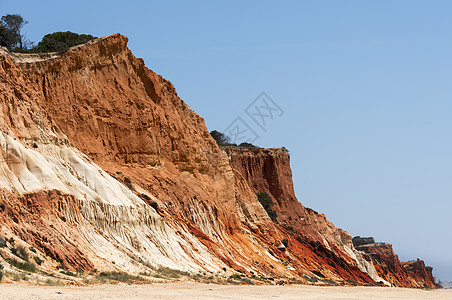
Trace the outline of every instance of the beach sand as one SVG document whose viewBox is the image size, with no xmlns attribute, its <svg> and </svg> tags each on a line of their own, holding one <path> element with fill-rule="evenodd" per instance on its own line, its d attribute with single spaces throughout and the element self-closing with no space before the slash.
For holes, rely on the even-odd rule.
<svg viewBox="0 0 452 300">
<path fill-rule="evenodd" d="M 397 288 L 371 287 L 326 287 L 297 285 L 285 286 L 245 286 L 189 283 L 168 283 L 164 284 L 137 285 L 98 285 L 82 287 L 38 286 L 32 286 L 24 284 L 0 284 L 0 299 L 26 299 L 30 300 L 45 299 L 79 299 L 83 300 L 116 299 L 181 299 L 185 300 L 190 299 L 421 299 L 425 300 L 432 299 L 452 299 L 452 290 L 428 290 Z"/>
</svg>

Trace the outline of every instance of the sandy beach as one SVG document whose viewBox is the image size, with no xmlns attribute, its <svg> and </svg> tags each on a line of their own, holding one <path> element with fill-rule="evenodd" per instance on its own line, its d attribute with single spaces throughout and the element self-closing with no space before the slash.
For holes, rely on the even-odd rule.
<svg viewBox="0 0 452 300">
<path fill-rule="evenodd" d="M 79 299 L 88 300 L 93 299 L 97 300 L 102 299 L 199 299 L 421 299 L 425 300 L 432 299 L 452 299 L 452 290 L 428 290 L 397 288 L 367 287 L 323 287 L 296 285 L 286 286 L 248 286 L 184 283 L 168 283 L 164 284 L 136 285 L 104 285 L 81 287 L 32 286 L 23 284 L 0 284 L 0 299 L 26 299 L 30 300 L 45 299 Z"/>
</svg>

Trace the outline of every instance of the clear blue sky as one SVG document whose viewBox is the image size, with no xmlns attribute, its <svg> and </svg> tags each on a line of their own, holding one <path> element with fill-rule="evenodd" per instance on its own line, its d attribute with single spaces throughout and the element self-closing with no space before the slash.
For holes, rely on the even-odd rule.
<svg viewBox="0 0 452 300">
<path fill-rule="evenodd" d="M 239 115 L 261 135 L 256 144 L 266 147 L 284 146 L 290 150 L 297 197 L 303 204 L 326 214 L 329 219 L 353 235 L 373 236 L 379 241 L 391 242 L 402 260 L 421 258 L 434 267 L 434 275 L 444 280 L 452 280 L 452 217 L 452 34 L 452 1 L 279 1 L 228 1 L 224 4 L 202 1 L 15 1 L 0 1 L 1 14 L 18 13 L 31 23 L 25 28 L 28 38 L 37 42 L 47 33 L 66 30 L 102 36 L 119 32 L 129 37 L 129 46 L 137 57 L 142 57 L 148 67 L 172 81 L 181 97 L 206 120 L 208 128 L 222 130 Z M 268 124 L 266 133 L 251 123 L 244 110 L 264 90 L 284 111 L 284 115 Z"/>
</svg>

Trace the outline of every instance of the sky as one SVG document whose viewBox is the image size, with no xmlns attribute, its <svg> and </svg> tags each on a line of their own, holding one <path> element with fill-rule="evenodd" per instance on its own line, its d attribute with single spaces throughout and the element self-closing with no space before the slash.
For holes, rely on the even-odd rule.
<svg viewBox="0 0 452 300">
<path fill-rule="evenodd" d="M 290 152 L 296 196 L 306 206 L 325 214 L 328 219 L 354 236 L 373 236 L 378 241 L 392 243 L 395 251 L 402 260 L 422 259 L 434 268 L 434 276 L 452 281 L 452 216 L 452 34 L 452 1 L 383 1 L 226 1 L 222 3 L 211 1 L 0 1 L 0 14 L 18 13 L 30 23 L 23 28 L 30 41 L 39 42 L 45 34 L 57 31 L 69 31 L 91 34 L 98 37 L 119 32 L 129 38 L 129 47 L 136 56 L 144 59 L 146 66 L 170 80 L 183 100 L 205 119 L 208 129 L 224 131 L 239 122 L 253 136 L 254 144 L 264 147 L 286 147 Z M 259 127 L 259 117 L 250 112 L 257 107 L 267 115 L 265 126 Z M 265 110 L 263 103 L 280 110 Z"/>
</svg>

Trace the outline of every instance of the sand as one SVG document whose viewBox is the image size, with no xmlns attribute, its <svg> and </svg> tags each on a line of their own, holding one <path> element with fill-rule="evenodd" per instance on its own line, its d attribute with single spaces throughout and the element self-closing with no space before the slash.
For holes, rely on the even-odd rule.
<svg viewBox="0 0 452 300">
<path fill-rule="evenodd" d="M 188 283 L 168 283 L 164 284 L 136 285 L 103 285 L 83 287 L 33 286 L 22 284 L 0 284 L 0 299 L 25 299 L 29 300 L 44 299 L 79 299 L 88 300 L 93 299 L 97 300 L 102 299 L 181 299 L 185 300 L 192 299 L 421 299 L 425 300 L 432 299 L 452 299 L 452 290 L 427 290 L 396 288 L 370 287 L 323 287 L 296 285 L 288 286 L 243 286 Z"/>
</svg>

